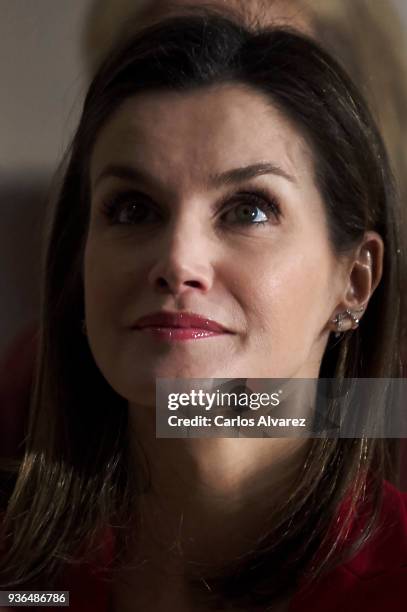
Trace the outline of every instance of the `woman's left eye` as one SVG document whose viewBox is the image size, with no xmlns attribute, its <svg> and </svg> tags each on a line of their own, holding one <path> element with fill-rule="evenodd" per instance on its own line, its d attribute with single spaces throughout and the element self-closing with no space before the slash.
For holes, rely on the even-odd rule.
<svg viewBox="0 0 407 612">
<path fill-rule="evenodd" d="M 233 199 L 238 203 L 229 209 L 224 216 L 234 213 L 237 218 L 232 224 L 236 225 L 251 225 L 260 226 L 270 222 L 270 217 L 277 221 L 282 213 L 276 200 L 261 192 L 252 192 L 238 193 Z M 259 210 L 261 215 L 259 219 Z"/>
</svg>

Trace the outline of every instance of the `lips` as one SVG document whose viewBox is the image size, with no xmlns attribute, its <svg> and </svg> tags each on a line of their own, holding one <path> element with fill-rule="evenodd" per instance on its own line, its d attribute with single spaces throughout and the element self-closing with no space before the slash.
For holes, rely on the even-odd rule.
<svg viewBox="0 0 407 612">
<path fill-rule="evenodd" d="M 161 311 L 139 318 L 134 325 L 134 329 L 153 328 L 172 328 L 205 330 L 220 333 L 232 333 L 218 322 L 194 313 L 186 312 L 177 312 Z"/>
</svg>

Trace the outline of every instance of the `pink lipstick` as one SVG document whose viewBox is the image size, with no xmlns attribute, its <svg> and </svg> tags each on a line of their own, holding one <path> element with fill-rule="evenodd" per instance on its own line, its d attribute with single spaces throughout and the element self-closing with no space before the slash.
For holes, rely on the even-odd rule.
<svg viewBox="0 0 407 612">
<path fill-rule="evenodd" d="M 163 340 L 172 341 L 195 340 L 232 333 L 232 332 L 219 323 L 204 316 L 189 312 L 180 312 L 161 311 L 145 316 L 137 320 L 133 327 L 135 329 Z"/>
</svg>

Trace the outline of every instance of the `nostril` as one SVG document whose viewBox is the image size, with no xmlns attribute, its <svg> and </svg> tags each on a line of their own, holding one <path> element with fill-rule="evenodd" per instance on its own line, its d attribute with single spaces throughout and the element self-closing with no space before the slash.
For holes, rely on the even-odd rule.
<svg viewBox="0 0 407 612">
<path fill-rule="evenodd" d="M 203 284 L 198 280 L 191 280 L 180 283 L 176 285 L 178 286 L 179 284 L 179 289 L 183 284 L 183 286 L 187 286 L 196 288 L 200 288 Z M 171 287 L 171 283 L 170 283 L 163 277 L 159 277 L 156 282 L 158 287 L 167 289 Z M 174 284 L 174 289 L 175 287 L 175 282 Z"/>
<path fill-rule="evenodd" d="M 199 287 L 200 285 L 199 281 L 187 281 L 186 284 L 193 287 Z"/>
</svg>

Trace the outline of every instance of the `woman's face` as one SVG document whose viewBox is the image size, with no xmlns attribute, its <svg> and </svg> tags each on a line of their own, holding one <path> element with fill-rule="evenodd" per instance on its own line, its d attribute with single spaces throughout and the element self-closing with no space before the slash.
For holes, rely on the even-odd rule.
<svg viewBox="0 0 407 612">
<path fill-rule="evenodd" d="M 328 323 L 343 294 L 346 281 L 345 266 L 334 255 L 330 245 L 323 202 L 314 182 L 312 152 L 298 130 L 260 93 L 240 85 L 229 84 L 187 93 L 147 93 L 127 99 L 99 133 L 91 159 L 91 214 L 84 259 L 85 310 L 89 343 L 99 369 L 113 388 L 132 403 L 155 402 L 155 377 L 178 378 L 317 378 L 329 331 Z M 139 317 L 161 310 L 193 312 L 222 324 L 230 333 L 197 339 L 170 341 L 132 328 Z M 108 206 L 113 206 L 112 218 L 106 213 Z"/>
</svg>

